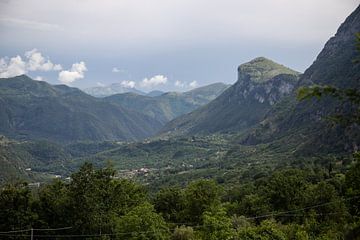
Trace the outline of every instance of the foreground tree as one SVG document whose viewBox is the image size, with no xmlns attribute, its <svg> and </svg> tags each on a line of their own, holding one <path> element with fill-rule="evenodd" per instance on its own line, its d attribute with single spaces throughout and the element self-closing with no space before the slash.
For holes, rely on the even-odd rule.
<svg viewBox="0 0 360 240">
<path fill-rule="evenodd" d="M 169 230 L 167 224 L 161 216 L 155 212 L 154 208 L 151 204 L 146 202 L 136 207 L 129 212 L 125 215 L 117 220 L 116 229 L 115 234 L 116 232 L 117 239 L 140 240 L 165 240 L 170 238 Z"/>
</svg>

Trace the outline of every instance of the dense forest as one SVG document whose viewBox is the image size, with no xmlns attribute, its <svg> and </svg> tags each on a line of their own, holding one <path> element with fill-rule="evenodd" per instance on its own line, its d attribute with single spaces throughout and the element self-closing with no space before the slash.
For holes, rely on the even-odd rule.
<svg viewBox="0 0 360 240">
<path fill-rule="evenodd" d="M 213 180 L 207 179 L 196 180 L 185 186 L 174 186 L 162 189 L 156 192 L 149 192 L 146 187 L 129 180 L 117 178 L 115 172 L 111 167 L 96 169 L 90 164 L 84 164 L 79 171 L 73 174 L 71 182 L 56 181 L 38 189 L 23 183 L 2 187 L 0 197 L 0 230 L 1 239 L 29 239 L 33 234 L 33 239 L 172 239 L 176 240 L 197 239 L 292 239 L 300 240 L 311 239 L 358 239 L 360 232 L 360 155 L 356 154 L 350 168 L 343 172 L 332 171 L 332 166 L 324 168 L 295 169 L 291 168 L 275 171 L 268 177 L 260 177 L 254 181 L 230 186 L 223 186 Z"/>
</svg>

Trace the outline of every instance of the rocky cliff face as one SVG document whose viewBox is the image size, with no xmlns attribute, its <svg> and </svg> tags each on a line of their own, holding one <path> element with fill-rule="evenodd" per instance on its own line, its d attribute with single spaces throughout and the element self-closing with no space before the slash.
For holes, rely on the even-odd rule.
<svg viewBox="0 0 360 240">
<path fill-rule="evenodd" d="M 349 129 L 339 125 L 331 126 L 328 119 L 334 112 L 347 106 L 336 99 L 327 97 L 317 100 L 302 101 L 300 102 L 296 100 L 296 96 L 295 94 L 276 104 L 259 125 L 245 139 L 242 143 L 255 144 L 267 142 L 278 141 L 295 135 L 292 140 L 300 136 L 302 139 L 296 151 L 302 152 L 323 151 L 327 153 L 334 151 L 352 150 L 357 148 L 360 141 L 359 126 Z M 355 46 L 356 40 L 355 34 L 360 32 L 360 5 L 346 20 L 340 27 L 334 37 L 330 38 L 314 62 L 304 73 L 299 80 L 299 86 L 303 86 L 315 84 L 324 85 L 331 85 L 340 88 L 355 88 L 360 89 L 360 64 L 356 64 L 352 61 L 360 56 Z"/>
<path fill-rule="evenodd" d="M 270 108 L 274 104 L 292 92 L 297 83 L 299 73 L 284 66 L 265 58 L 261 57 L 239 66 L 238 71 L 238 81 L 217 98 L 213 101 L 201 108 L 191 113 L 178 118 L 166 125 L 162 132 L 172 135 L 191 134 L 240 131 L 259 122 Z"/>
</svg>

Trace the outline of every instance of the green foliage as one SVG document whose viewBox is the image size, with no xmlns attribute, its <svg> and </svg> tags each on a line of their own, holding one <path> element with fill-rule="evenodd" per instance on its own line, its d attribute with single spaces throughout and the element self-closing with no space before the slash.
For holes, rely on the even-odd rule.
<svg viewBox="0 0 360 240">
<path fill-rule="evenodd" d="M 346 174 L 345 179 L 346 192 L 346 196 L 351 199 L 348 202 L 349 211 L 356 219 L 360 219 L 360 154 L 359 152 L 354 155 L 356 162 L 354 163 Z"/>
<path fill-rule="evenodd" d="M 2 107 L 0 110 L 0 133 L 13 138 L 29 140 L 38 139 L 43 139 L 58 142 L 64 142 L 84 140 L 129 140 L 142 139 L 154 134 L 159 130 L 162 124 L 153 118 L 138 112 L 131 111 L 125 108 L 88 95 L 78 89 L 68 87 L 64 85 L 51 85 L 45 82 L 35 81 L 24 75 L 0 80 L 0 103 Z"/>
<path fill-rule="evenodd" d="M 172 236 L 172 240 L 196 240 L 195 233 L 192 227 L 180 226 L 175 228 Z"/>
<path fill-rule="evenodd" d="M 19 184 L 15 186 L 8 185 L 1 189 L 0 194 L 0 231 L 6 231 L 23 229 L 27 229 L 33 226 L 36 226 L 37 220 L 38 222 L 38 217 L 35 200 L 34 200 L 30 190 L 26 184 Z"/>
<path fill-rule="evenodd" d="M 146 202 L 134 208 L 129 212 L 118 220 L 116 226 L 117 239 L 121 239 L 152 240 L 164 240 L 170 238 L 169 230 L 165 221 L 160 215 L 156 213 L 153 207 L 150 203 L 146 203 Z"/>
<path fill-rule="evenodd" d="M 183 217 L 185 206 L 185 199 L 183 190 L 178 187 L 167 187 L 169 188 L 164 188 L 158 191 L 154 200 L 154 202 L 155 208 L 157 212 L 161 213 L 165 220 L 169 222 L 179 223 L 183 221 L 184 215 Z"/>
<path fill-rule="evenodd" d="M 237 234 L 237 239 L 246 240 L 284 240 L 286 239 L 286 235 L 284 233 L 276 223 L 276 222 L 270 220 L 266 220 L 260 223 L 260 225 L 256 227 L 250 227 L 241 229 Z"/>
<path fill-rule="evenodd" d="M 230 218 L 226 215 L 225 209 L 219 206 L 214 206 L 203 213 L 203 221 L 202 234 L 204 239 L 212 240 L 216 240 L 220 239 L 225 240 L 232 239 L 232 238 L 234 234 L 234 230 L 232 226 L 232 222 Z"/>
<path fill-rule="evenodd" d="M 214 206 L 220 204 L 221 190 L 220 186 L 217 185 L 214 181 L 210 180 L 199 180 L 189 184 L 185 190 L 186 212 L 185 219 L 192 222 L 201 222 L 201 217 L 204 212 Z"/>
<path fill-rule="evenodd" d="M 282 211 L 292 210 L 303 206 L 305 195 L 306 181 L 304 172 L 300 170 L 291 169 L 275 173 L 268 181 L 266 190 L 269 197 L 269 201 L 275 209 Z"/>
</svg>

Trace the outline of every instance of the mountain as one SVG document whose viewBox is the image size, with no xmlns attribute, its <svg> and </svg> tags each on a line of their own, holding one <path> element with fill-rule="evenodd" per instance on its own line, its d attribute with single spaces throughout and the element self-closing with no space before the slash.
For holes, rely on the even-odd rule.
<svg viewBox="0 0 360 240">
<path fill-rule="evenodd" d="M 238 79 L 236 83 L 230 87 L 218 97 L 208 104 L 186 115 L 181 116 L 167 124 L 162 130 L 163 134 L 177 135 L 188 134 L 192 135 L 197 134 L 205 134 L 219 132 L 238 132 L 254 125 L 264 118 L 265 114 L 270 110 L 273 105 L 292 92 L 297 83 L 299 77 L 299 73 L 284 66 L 263 57 L 259 57 L 238 67 Z"/>
<path fill-rule="evenodd" d="M 262 122 L 241 141 L 246 144 L 255 144 L 274 141 L 278 141 L 287 142 L 290 137 L 301 138 L 298 148 L 298 152 L 321 152 L 342 151 L 347 150 L 352 151 L 360 148 L 360 131 L 359 126 L 344 127 L 340 125 L 330 125 L 327 118 L 333 114 L 339 109 L 350 106 L 346 104 L 341 105 L 338 100 L 327 97 L 305 101 L 298 102 L 294 93 L 284 101 L 281 102 L 270 111 Z M 330 38 L 312 65 L 304 72 L 299 81 L 299 86 L 307 86 L 315 84 L 322 85 L 331 85 L 340 88 L 345 88 L 360 89 L 360 63 L 355 64 L 354 60 L 359 57 L 360 53 L 355 49 L 356 39 L 355 34 L 360 32 L 360 5 L 346 20 L 340 27 L 334 37 Z M 347 111 L 351 111 L 348 107 Z"/>
<path fill-rule="evenodd" d="M 92 96 L 97 97 L 104 97 L 116 94 L 132 92 L 130 93 L 136 93 L 141 95 L 145 95 L 145 93 L 141 91 L 134 88 L 125 87 L 120 83 L 114 83 L 108 86 L 102 86 L 94 87 L 83 89 L 84 92 Z"/>
<path fill-rule="evenodd" d="M 156 90 L 152 91 L 146 94 L 146 96 L 152 97 L 156 97 L 161 95 L 165 93 L 165 92 L 159 90 Z"/>
<path fill-rule="evenodd" d="M 12 78 L 0 79 L 0 134 L 15 139 L 43 139 L 60 142 L 84 140 L 133 140 L 142 139 L 152 135 L 161 127 L 161 123 L 148 116 L 105 101 L 91 96 L 84 93 L 78 89 L 69 87 L 64 85 L 51 85 L 45 82 L 35 81 L 24 75 Z"/>
<path fill-rule="evenodd" d="M 153 97 L 140 95 L 134 93 L 116 94 L 103 99 L 109 102 L 115 104 L 140 112 L 149 116 L 164 124 L 165 124 L 176 117 L 190 112 L 201 106 L 206 104 L 218 96 L 229 87 L 228 85 L 221 83 L 215 83 L 207 86 L 200 87 L 184 93 L 174 92 L 163 93 L 162 95 Z"/>
</svg>

